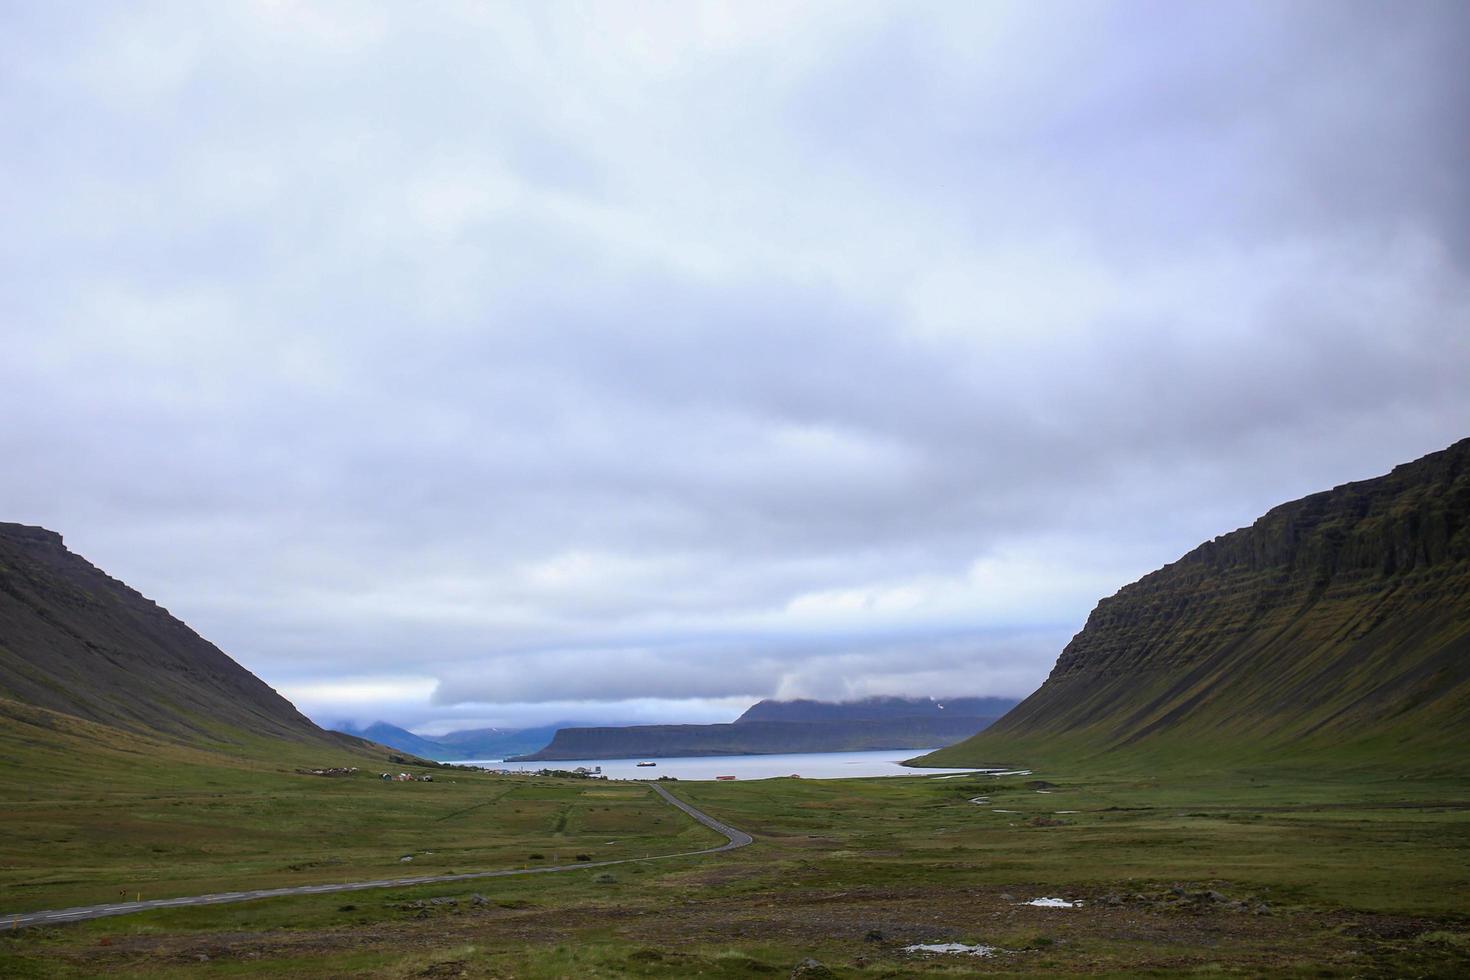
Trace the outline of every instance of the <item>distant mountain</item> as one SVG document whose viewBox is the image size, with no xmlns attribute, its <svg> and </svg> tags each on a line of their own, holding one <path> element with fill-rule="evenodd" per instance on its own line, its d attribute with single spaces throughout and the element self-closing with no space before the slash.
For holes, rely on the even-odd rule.
<svg viewBox="0 0 1470 980">
<path fill-rule="evenodd" d="M 562 728 L 543 750 L 522 756 L 517 761 L 699 756 L 924 748 L 946 745 L 979 732 L 1017 702 L 1011 699 L 970 698 L 941 701 L 913 698 L 871 698 L 863 701 L 844 703 L 810 701 L 761 701 L 731 724 Z M 963 713 L 982 710 L 990 714 Z"/>
<path fill-rule="evenodd" d="M 263 737 L 334 746 L 362 748 L 361 743 L 320 729 L 275 691 L 161 607 L 66 549 L 59 534 L 37 527 L 0 522 L 0 700 L 46 709 L 127 731 L 219 747 Z"/>
<path fill-rule="evenodd" d="M 758 721 L 847 721 L 929 717 L 933 718 L 962 716 L 967 717 L 994 718 L 1003 715 L 1017 704 L 1018 698 L 971 697 L 944 699 L 881 696 L 846 702 L 830 702 L 802 699 L 784 701 L 768 699 L 759 702 L 748 709 L 736 720 L 736 724 Z"/>
<path fill-rule="evenodd" d="M 507 729 L 489 728 L 461 730 L 434 737 L 422 736 L 380 720 L 363 728 L 346 721 L 333 726 L 335 730 L 438 761 L 451 761 L 469 759 L 498 759 L 534 752 L 546 746 L 560 727 L 586 724 L 578 722 L 566 722 L 524 729 Z"/>
<path fill-rule="evenodd" d="M 983 735 L 926 757 L 923 764 L 973 764 L 1015 760 L 1057 750 L 1092 752 L 1132 747 L 1239 753 L 1255 747 L 1395 757 L 1470 768 L 1470 445 L 1470 438 L 1377 478 L 1348 484 L 1278 506 L 1249 526 L 1214 539 L 1098 603 L 1081 632 L 1065 647 L 1046 683 Z"/>
<path fill-rule="evenodd" d="M 501 759 L 537 751 L 550 743 L 559 728 L 585 725 L 585 722 L 569 721 L 523 729 L 483 729 L 454 731 L 435 739 L 453 753 L 445 759 Z"/>
<path fill-rule="evenodd" d="M 414 754 L 421 757 L 438 761 L 452 756 L 443 755 L 445 747 L 436 741 L 420 737 L 411 732 L 385 722 L 376 722 L 365 727 L 358 727 L 345 723 L 334 726 L 334 730 Z"/>
</svg>

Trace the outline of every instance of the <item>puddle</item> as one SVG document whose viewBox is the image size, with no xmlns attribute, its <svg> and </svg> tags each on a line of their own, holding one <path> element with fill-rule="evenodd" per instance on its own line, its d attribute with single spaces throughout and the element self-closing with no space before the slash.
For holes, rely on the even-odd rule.
<svg viewBox="0 0 1470 980">
<path fill-rule="evenodd" d="M 1011 770 L 1009 771 L 1001 771 L 987 772 L 986 774 L 996 777 L 1007 776 L 1013 776 L 1032 775 L 1032 770 Z"/>
<path fill-rule="evenodd" d="M 992 808 L 992 812 L 1008 814 L 1013 814 L 1018 811 L 1014 811 L 1005 809 Z"/>
<path fill-rule="evenodd" d="M 969 799 L 970 804 L 988 805 L 990 801 L 985 797 L 978 797 Z"/>
<path fill-rule="evenodd" d="M 1065 815 L 1076 814 L 1080 811 L 1070 810 L 1065 811 L 1055 811 L 1055 815 Z"/>
<path fill-rule="evenodd" d="M 904 951 L 910 953 L 950 953 L 965 954 L 975 956 L 989 956 L 995 951 L 995 947 L 976 944 L 972 945 L 951 942 L 946 943 L 915 944 L 904 947 Z"/>
<path fill-rule="evenodd" d="M 1038 907 L 1053 908 L 1071 908 L 1083 905 L 1081 901 L 1069 901 L 1060 898 L 1046 897 L 1042 897 L 1021 904 Z"/>
</svg>

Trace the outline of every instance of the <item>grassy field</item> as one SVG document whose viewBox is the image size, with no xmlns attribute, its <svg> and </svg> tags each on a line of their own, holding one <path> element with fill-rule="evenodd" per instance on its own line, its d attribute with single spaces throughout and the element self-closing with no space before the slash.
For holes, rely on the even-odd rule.
<svg viewBox="0 0 1470 980">
<path fill-rule="evenodd" d="M 1374 976 L 1470 976 L 1470 789 L 1460 777 L 1390 770 L 1256 765 L 1238 770 L 1121 771 L 1045 769 L 1026 776 L 676 783 L 672 789 L 710 814 L 757 835 L 756 845 L 726 854 L 567 873 L 155 912 L 52 929 L 0 933 L 0 976 L 174 975 L 587 977 L 788 976 L 799 961 L 813 956 L 838 976 Z M 145 883 L 146 895 L 402 873 L 401 854 L 414 853 L 413 872 L 485 870 L 586 851 L 598 858 L 675 851 L 712 842 L 714 836 L 632 784 L 441 774 L 433 784 L 390 784 L 194 766 L 184 785 L 36 795 L 0 813 L 5 908 L 114 898 L 114 882 Z M 988 957 L 905 953 L 909 943 L 954 941 L 995 947 Z M 1082 901 L 1072 909 L 1022 904 L 1043 895 Z"/>
<path fill-rule="evenodd" d="M 675 852 L 723 843 L 723 838 L 675 813 L 645 787 L 585 780 L 503 779 L 466 771 L 399 765 L 277 742 L 272 753 L 241 757 L 199 752 L 52 715 L 48 740 L 35 726 L 0 725 L 0 762 L 21 758 L 25 765 L 0 765 L 0 913 L 247 889 L 519 867 L 574 861 L 580 853 L 596 861 Z M 377 776 L 387 770 L 433 775 L 433 782 L 386 782 Z M 358 773 L 343 777 L 312 776 L 294 770 L 356 765 Z"/>
</svg>

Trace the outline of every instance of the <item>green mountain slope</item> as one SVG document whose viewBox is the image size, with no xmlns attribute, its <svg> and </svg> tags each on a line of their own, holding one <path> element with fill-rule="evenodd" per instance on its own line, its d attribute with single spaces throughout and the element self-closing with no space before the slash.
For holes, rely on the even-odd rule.
<svg viewBox="0 0 1470 980">
<path fill-rule="evenodd" d="M 1258 749 L 1352 753 L 1466 766 L 1470 742 L 1470 444 L 1470 438 L 1377 478 L 1345 485 L 1276 507 L 1248 527 L 1217 538 L 1099 602 L 1082 631 L 1066 646 L 1046 683 L 982 735 L 916 761 L 936 765 L 981 764 L 1054 753 L 1091 753 L 1118 749 L 1246 752 Z"/>
<path fill-rule="evenodd" d="M 362 740 L 319 729 L 274 690 L 156 604 L 66 549 L 59 534 L 40 528 L 0 523 L 0 699 L 11 703 L 0 719 L 5 725 L 60 714 L 119 731 L 203 747 L 259 751 L 282 741 L 360 752 L 368 747 Z M 24 706 L 46 710 L 41 715 L 23 710 Z"/>
</svg>

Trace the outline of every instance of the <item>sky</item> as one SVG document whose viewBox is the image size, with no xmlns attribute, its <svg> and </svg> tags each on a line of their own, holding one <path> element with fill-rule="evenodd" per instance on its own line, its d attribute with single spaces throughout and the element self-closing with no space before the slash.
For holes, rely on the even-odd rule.
<svg viewBox="0 0 1470 980">
<path fill-rule="evenodd" d="M 680 3 L 302 2 L 55 3 L 8 0 L 0 20 L 0 519 L 49 526 L 77 553 L 159 602 L 322 722 L 387 720 L 425 732 L 561 720 L 725 722 L 760 697 L 1026 695 L 1101 597 L 1283 501 L 1386 470 L 1470 434 L 1470 8 L 1462 3 Z"/>
</svg>

